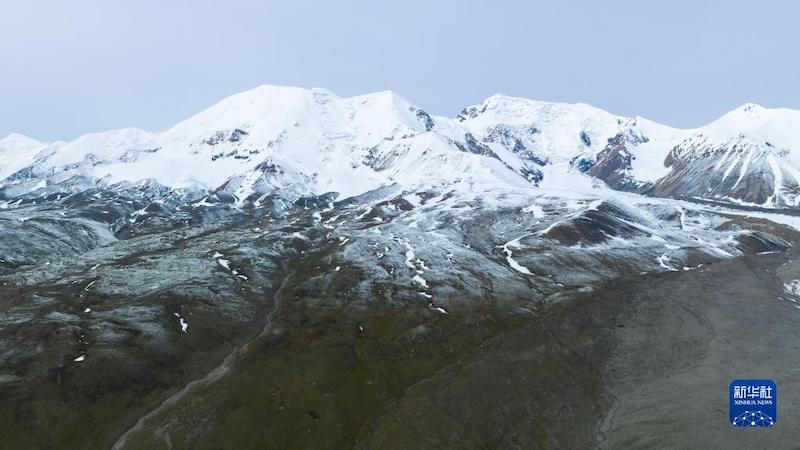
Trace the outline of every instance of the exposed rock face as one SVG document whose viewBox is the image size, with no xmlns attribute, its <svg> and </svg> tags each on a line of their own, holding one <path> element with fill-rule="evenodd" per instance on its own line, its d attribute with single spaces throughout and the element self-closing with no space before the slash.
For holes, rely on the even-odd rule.
<svg viewBox="0 0 800 450">
<path fill-rule="evenodd" d="M 705 198 L 733 202 L 742 202 L 770 207 L 796 207 L 800 202 L 800 173 L 797 169 L 800 137 L 796 130 L 800 112 L 786 109 L 768 109 L 752 104 L 748 104 L 728 113 L 716 121 L 698 130 L 683 141 L 670 152 L 664 162 L 670 170 L 655 186 L 653 192 L 657 195 Z"/>
<path fill-rule="evenodd" d="M 654 194 L 662 196 L 695 197 L 735 201 L 777 207 L 796 207 L 799 200 L 800 186 L 796 177 L 797 172 L 782 159 L 788 152 L 779 150 L 766 143 L 753 142 L 742 135 L 718 147 L 701 138 L 685 142 L 671 151 L 665 162 L 670 169 L 670 173 L 656 184 L 653 190 Z"/>
<path fill-rule="evenodd" d="M 610 145 L 599 154 L 597 160 L 586 173 L 605 181 L 608 186 L 618 190 L 626 190 L 633 184 L 638 184 L 632 178 L 629 173 L 631 169 L 631 155 L 623 142 L 617 145 L 609 144 Z"/>
</svg>

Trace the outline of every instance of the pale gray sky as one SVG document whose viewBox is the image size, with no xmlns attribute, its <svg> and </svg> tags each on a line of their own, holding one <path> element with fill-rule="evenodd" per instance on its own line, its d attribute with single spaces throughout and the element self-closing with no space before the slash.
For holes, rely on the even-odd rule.
<svg viewBox="0 0 800 450">
<path fill-rule="evenodd" d="M 153 130 L 164 129 L 229 95 L 265 83 L 327 88 L 345 96 L 390 88 L 434 114 L 450 115 L 497 92 L 543 100 L 590 103 L 618 114 L 643 116 L 675 126 L 698 126 L 745 102 L 800 108 L 799 3 L 792 1 L 514 1 L 463 1 L 435 0 L 371 1 L 140 0 L 136 1 L 81 0 L 69 2 L 60 0 L 8 1 L 0 3 L 0 137 L 16 131 L 41 139 L 70 139 L 87 132 L 132 126 Z"/>
</svg>

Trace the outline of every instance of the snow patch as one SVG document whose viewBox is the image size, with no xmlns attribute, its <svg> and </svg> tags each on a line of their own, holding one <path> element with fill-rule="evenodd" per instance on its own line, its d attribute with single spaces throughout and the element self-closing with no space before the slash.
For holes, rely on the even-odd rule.
<svg viewBox="0 0 800 450">
<path fill-rule="evenodd" d="M 533 275 L 528 268 L 524 267 L 512 258 L 513 253 L 511 248 L 520 248 L 520 240 L 532 234 L 526 234 L 504 244 L 502 247 L 506 255 L 506 260 L 510 267 L 515 270 L 521 273 L 528 275 Z"/>
<path fill-rule="evenodd" d="M 412 281 L 418 285 L 424 288 L 428 288 L 428 285 L 426 280 L 417 274 L 412 277 Z"/>
<path fill-rule="evenodd" d="M 534 204 L 529 206 L 522 209 L 523 212 L 528 213 L 532 213 L 535 219 L 536 218 L 541 218 L 545 217 L 545 213 L 542 207 L 538 205 Z"/>
</svg>

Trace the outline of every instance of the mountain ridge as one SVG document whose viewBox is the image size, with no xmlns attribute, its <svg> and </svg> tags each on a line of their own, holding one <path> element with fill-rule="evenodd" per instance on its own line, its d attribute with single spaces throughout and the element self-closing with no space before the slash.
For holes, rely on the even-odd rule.
<svg viewBox="0 0 800 450">
<path fill-rule="evenodd" d="M 79 176 L 103 184 L 154 178 L 164 186 L 212 191 L 222 189 L 235 196 L 239 204 L 291 186 L 295 196 L 335 191 L 345 198 L 393 183 L 408 185 L 432 184 L 541 185 L 544 166 L 564 166 L 563 177 L 585 172 L 616 189 L 665 196 L 692 196 L 778 207 L 794 207 L 800 203 L 800 157 L 791 151 L 800 147 L 800 134 L 792 131 L 800 121 L 800 111 L 783 108 L 769 109 L 749 102 L 700 128 L 679 129 L 640 117 L 619 116 L 585 103 L 544 102 L 500 94 L 491 95 L 480 104 L 469 106 L 453 118 L 432 115 L 390 90 L 343 98 L 326 89 L 263 85 L 229 96 L 160 133 L 131 128 L 86 134 L 70 142 L 44 143 L 16 134 L 0 140 L 0 195 L 8 199 L 46 188 L 55 193 L 65 181 Z M 71 183 L 70 191 L 86 185 Z M 740 182 L 729 181 L 732 172 Z"/>
</svg>

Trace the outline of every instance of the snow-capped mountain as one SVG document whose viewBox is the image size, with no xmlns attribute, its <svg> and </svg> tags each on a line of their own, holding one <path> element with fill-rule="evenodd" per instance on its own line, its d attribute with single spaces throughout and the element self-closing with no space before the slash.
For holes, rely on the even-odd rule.
<svg viewBox="0 0 800 450">
<path fill-rule="evenodd" d="M 654 191 L 658 195 L 711 198 L 769 206 L 797 206 L 800 202 L 800 127 L 800 111 L 785 109 L 769 109 L 753 104 L 747 104 L 726 114 L 716 121 L 695 131 L 671 151 L 664 162 L 670 171 L 657 182 Z"/>
<path fill-rule="evenodd" d="M 47 146 L 46 144 L 35 140 L 20 134 L 12 134 L 0 140 L 0 180 L 3 180 L 15 172 L 24 168 L 30 164 L 35 156 Z"/>
<path fill-rule="evenodd" d="M 495 95 L 478 105 L 467 107 L 456 118 L 434 117 L 389 90 L 345 99 L 323 89 L 264 86 L 232 96 L 165 131 L 153 133 L 132 128 L 85 135 L 71 142 L 42 143 L 16 134 L 0 140 L 0 196 L 8 200 L 22 195 L 76 192 L 93 187 L 150 179 L 173 189 L 223 193 L 237 203 L 256 202 L 275 191 L 288 198 L 336 191 L 342 199 L 395 183 L 404 186 L 458 185 L 475 187 L 546 186 L 545 171 L 564 185 L 565 178 L 584 184 L 585 172 L 616 189 L 666 196 L 698 197 L 771 206 L 797 206 L 800 159 L 792 150 L 800 147 L 800 112 L 746 105 L 695 131 L 676 129 L 644 119 L 617 116 L 589 105 L 552 103 Z"/>
<path fill-rule="evenodd" d="M 4 196 L 11 197 L 53 186 L 80 177 L 104 184 L 152 178 L 161 184 L 175 188 L 196 187 L 207 189 L 225 189 L 242 201 L 252 195 L 260 195 L 279 189 L 299 195 L 334 191 L 345 197 L 397 182 L 408 184 L 446 182 L 502 183 L 507 176 L 505 165 L 483 145 L 452 127 L 444 120 L 443 132 L 432 132 L 439 122 L 390 91 L 343 99 L 325 90 L 263 86 L 253 90 L 232 96 L 164 132 L 154 133 L 131 129 L 86 135 L 68 143 L 59 142 L 47 145 L 35 152 L 19 152 L 13 164 L 2 159 Z"/>
</svg>

